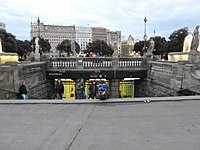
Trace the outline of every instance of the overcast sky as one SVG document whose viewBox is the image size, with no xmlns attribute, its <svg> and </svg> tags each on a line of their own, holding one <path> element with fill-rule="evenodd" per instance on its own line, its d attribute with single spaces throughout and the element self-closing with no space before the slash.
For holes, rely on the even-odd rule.
<svg viewBox="0 0 200 150">
<path fill-rule="evenodd" d="M 152 38 L 153 34 L 154 28 L 157 36 L 162 36 L 168 38 L 171 33 L 175 30 L 179 29 L 183 27 L 189 27 L 189 31 L 192 32 L 197 24 L 200 24 L 200 4 L 199 0 L 157 0 L 159 1 L 151 0 L 53 0 L 0 0 L 0 22 L 6 23 L 6 28 L 7 32 L 14 34 L 17 38 L 23 40 L 27 39 L 30 40 L 30 22 L 36 21 L 39 13 L 41 22 L 47 25 L 68 25 L 85 26 L 96 27 L 98 26 L 107 28 L 111 30 L 111 31 L 120 30 L 123 36 L 127 38 L 130 34 L 136 39 L 142 39 L 144 34 L 144 22 L 145 12 L 146 10 L 147 24 L 147 36 Z"/>
</svg>

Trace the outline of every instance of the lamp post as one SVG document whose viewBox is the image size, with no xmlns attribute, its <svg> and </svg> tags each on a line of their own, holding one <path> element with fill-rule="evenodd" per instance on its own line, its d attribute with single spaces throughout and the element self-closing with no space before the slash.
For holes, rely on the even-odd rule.
<svg viewBox="0 0 200 150">
<path fill-rule="evenodd" d="M 39 16 L 37 20 L 38 30 L 38 35 L 40 39 L 40 21 Z"/>
<path fill-rule="evenodd" d="M 146 12 L 145 12 L 144 25 L 144 50 L 146 53 L 146 43 L 147 39 L 146 30 L 146 24 L 147 20 L 146 16 Z"/>
</svg>

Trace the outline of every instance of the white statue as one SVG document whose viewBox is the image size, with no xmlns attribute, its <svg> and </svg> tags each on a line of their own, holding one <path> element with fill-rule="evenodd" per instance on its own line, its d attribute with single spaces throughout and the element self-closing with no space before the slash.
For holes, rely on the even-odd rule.
<svg viewBox="0 0 200 150">
<path fill-rule="evenodd" d="M 153 55 L 153 53 L 152 53 L 154 49 L 155 45 L 155 43 L 153 39 L 151 38 L 148 49 L 147 50 L 147 54 L 149 55 Z"/>
<path fill-rule="evenodd" d="M 183 51 L 184 52 L 196 51 L 200 51 L 200 46 L 199 42 L 200 44 L 199 30 L 199 26 L 197 25 L 193 33 L 194 34 L 189 34 L 184 38 Z"/>
<path fill-rule="evenodd" d="M 197 51 L 199 44 L 199 25 L 197 25 L 193 33 L 193 37 L 191 45 L 191 50 L 194 51 L 192 50 Z"/>
<path fill-rule="evenodd" d="M 191 48 L 192 38 L 193 40 L 193 35 L 192 34 L 188 34 L 184 39 L 183 50 L 183 52 L 190 52 Z"/>
<path fill-rule="evenodd" d="M 1 37 L 0 40 L 0 53 L 4 52 L 2 50 L 2 48 Z"/>
<path fill-rule="evenodd" d="M 39 37 L 36 37 L 35 40 L 35 54 L 39 54 L 39 46 L 40 48 L 39 43 Z"/>
</svg>

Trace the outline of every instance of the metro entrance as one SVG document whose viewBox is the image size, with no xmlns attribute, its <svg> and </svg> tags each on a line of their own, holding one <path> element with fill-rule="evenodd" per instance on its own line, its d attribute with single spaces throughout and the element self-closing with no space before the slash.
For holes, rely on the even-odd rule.
<svg viewBox="0 0 200 150">
<path fill-rule="evenodd" d="M 120 94 L 119 98 L 133 98 L 134 96 L 134 80 L 131 79 L 131 80 L 124 79 L 120 81 L 119 88 L 119 94 Z M 61 79 L 64 85 L 64 91 L 63 100 L 75 100 L 76 98 L 76 84 L 77 80 L 67 79 Z M 95 81 L 97 82 L 97 86 L 100 80 L 104 80 L 109 86 L 109 93 L 111 94 L 112 91 L 111 90 L 110 81 L 105 79 L 89 79 L 84 81 L 85 85 L 86 100 L 88 97 L 89 87 L 92 82 Z M 55 82 L 58 80 L 56 79 L 53 81 Z"/>
</svg>

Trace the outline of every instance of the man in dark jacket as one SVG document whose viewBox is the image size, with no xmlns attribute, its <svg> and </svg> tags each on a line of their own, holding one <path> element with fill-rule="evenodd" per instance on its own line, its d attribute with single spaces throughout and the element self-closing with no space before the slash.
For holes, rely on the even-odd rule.
<svg viewBox="0 0 200 150">
<path fill-rule="evenodd" d="M 55 93 L 56 99 L 62 99 L 63 98 L 64 90 L 64 86 L 61 80 L 62 79 L 58 79 L 56 83 L 55 89 Z"/>
<path fill-rule="evenodd" d="M 89 92 L 88 95 L 89 95 L 88 99 L 92 98 L 92 99 L 96 98 L 98 88 L 97 90 L 97 86 L 95 81 L 94 81 L 90 84 L 89 88 Z"/>
<path fill-rule="evenodd" d="M 76 89 L 77 99 L 85 99 L 86 98 L 85 89 L 84 81 L 81 77 L 81 79 L 79 79 L 77 84 L 76 85 Z"/>
<path fill-rule="evenodd" d="M 19 89 L 19 93 L 21 98 L 25 100 L 29 99 L 28 98 L 28 93 L 27 95 L 28 91 L 27 88 L 25 84 L 25 80 L 24 83 L 23 81 Z"/>
</svg>

